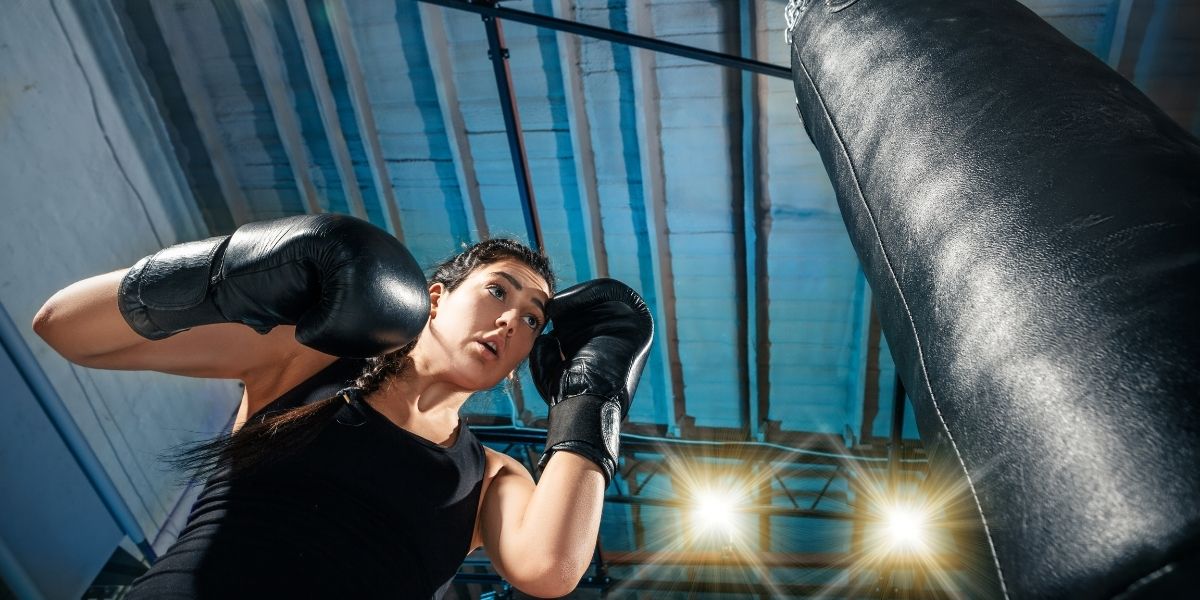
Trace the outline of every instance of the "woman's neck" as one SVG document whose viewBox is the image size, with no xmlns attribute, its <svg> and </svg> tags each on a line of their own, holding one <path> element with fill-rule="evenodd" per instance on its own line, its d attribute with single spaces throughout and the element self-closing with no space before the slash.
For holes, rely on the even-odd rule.
<svg viewBox="0 0 1200 600">
<path fill-rule="evenodd" d="M 449 383 L 429 370 L 419 357 L 413 357 L 413 361 L 404 372 L 385 381 L 378 390 L 368 395 L 367 402 L 377 411 L 398 426 L 435 443 L 446 445 L 452 444 L 458 424 L 458 412 L 472 392 Z"/>
</svg>

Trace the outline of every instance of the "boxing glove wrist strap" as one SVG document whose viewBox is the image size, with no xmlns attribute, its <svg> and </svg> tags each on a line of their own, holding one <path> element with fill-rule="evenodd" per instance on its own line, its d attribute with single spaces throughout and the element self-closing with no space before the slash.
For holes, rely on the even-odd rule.
<svg viewBox="0 0 1200 600">
<path fill-rule="evenodd" d="M 546 449 L 539 462 L 539 468 L 544 469 L 551 455 L 557 451 L 568 451 L 582 456 L 596 463 L 604 474 L 606 486 L 615 473 L 619 446 L 620 426 L 622 417 L 620 404 L 607 398 L 589 395 L 581 395 L 565 399 L 550 407 Z"/>
<path fill-rule="evenodd" d="M 231 236 L 223 236 L 171 246 L 138 261 L 125 275 L 118 290 L 118 307 L 125 320 L 135 332 L 148 339 L 159 340 L 194 326 L 227 321 L 208 294 L 213 266 L 219 263 Z"/>
</svg>

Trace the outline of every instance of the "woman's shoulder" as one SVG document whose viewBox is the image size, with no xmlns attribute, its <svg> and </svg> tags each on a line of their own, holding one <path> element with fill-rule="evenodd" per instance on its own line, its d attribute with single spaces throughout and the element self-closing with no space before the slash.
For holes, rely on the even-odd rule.
<svg viewBox="0 0 1200 600">
<path fill-rule="evenodd" d="M 485 480 L 490 479 L 499 474 L 503 471 L 507 470 L 528 475 L 528 471 L 522 463 L 516 459 L 508 455 L 484 446 L 485 456 Z"/>
</svg>

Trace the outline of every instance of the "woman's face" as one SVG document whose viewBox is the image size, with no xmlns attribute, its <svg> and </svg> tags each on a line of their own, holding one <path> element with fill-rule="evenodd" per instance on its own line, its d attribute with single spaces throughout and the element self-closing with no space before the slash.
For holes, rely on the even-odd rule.
<svg viewBox="0 0 1200 600">
<path fill-rule="evenodd" d="M 527 356 L 546 322 L 545 308 L 550 299 L 548 285 L 538 273 L 520 261 L 507 259 L 478 267 L 452 291 L 447 291 L 442 283 L 431 285 L 431 317 L 421 341 L 429 339 L 431 343 L 427 355 L 431 366 L 445 380 L 468 390 L 480 390 L 492 387 L 514 370 Z"/>
</svg>

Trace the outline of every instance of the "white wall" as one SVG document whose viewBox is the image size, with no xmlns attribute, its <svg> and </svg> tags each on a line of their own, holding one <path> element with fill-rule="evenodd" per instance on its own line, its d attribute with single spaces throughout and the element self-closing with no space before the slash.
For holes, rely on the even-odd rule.
<svg viewBox="0 0 1200 600">
<path fill-rule="evenodd" d="M 124 267 L 162 246 L 206 235 L 159 119 L 128 53 L 109 3 L 84 0 L 9 0 L 0 23 L 0 302 L 16 323 L 24 339 L 98 457 L 147 538 L 153 541 L 181 496 L 176 474 L 167 471 L 157 457 L 172 445 L 213 434 L 228 422 L 240 392 L 234 382 L 197 380 L 146 373 L 97 371 L 69 365 L 32 333 L 29 323 L 43 301 L 57 290 L 84 277 Z M 0 514 L 0 519 L 38 520 L 68 544 L 71 534 L 54 513 L 61 504 L 48 504 L 42 514 Z M 13 481 L 22 474 L 0 471 L 0 489 L 43 482 Z M 0 438 L 14 437 L 21 423 L 0 418 Z M 9 549 L 21 560 L 22 550 L 9 544 Z M 0 402 L 16 401 L 0 391 Z"/>
</svg>

